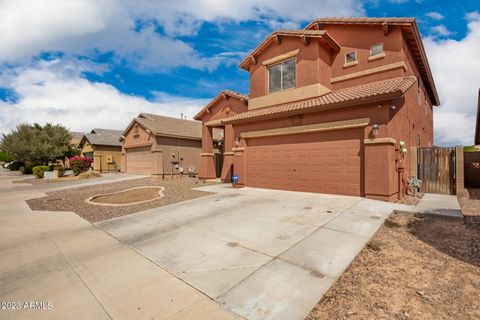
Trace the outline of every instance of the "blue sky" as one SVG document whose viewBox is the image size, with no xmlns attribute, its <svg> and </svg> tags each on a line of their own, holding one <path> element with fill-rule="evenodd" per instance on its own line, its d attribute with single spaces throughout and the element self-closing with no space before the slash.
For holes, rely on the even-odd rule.
<svg viewBox="0 0 480 320">
<path fill-rule="evenodd" d="M 88 131 L 95 126 L 122 130 L 134 116 L 142 111 L 174 116 L 184 113 L 190 118 L 223 88 L 248 93 L 249 82 L 248 73 L 238 67 L 239 62 L 273 29 L 301 29 L 317 16 L 412 16 L 417 18 L 442 103 L 435 113 L 436 143 L 440 145 L 472 144 L 476 99 L 480 85 L 480 58 L 475 49 L 480 41 L 480 1 L 374 0 L 367 1 L 343 0 L 310 0 L 300 1 L 264 0 L 225 1 L 171 0 L 157 1 L 141 0 L 136 2 L 119 0 L 80 0 L 73 2 L 58 0 L 29 1 L 25 0 L 0 0 L 0 71 L 0 132 L 6 132 L 22 122 L 55 122 L 77 131 Z"/>
</svg>

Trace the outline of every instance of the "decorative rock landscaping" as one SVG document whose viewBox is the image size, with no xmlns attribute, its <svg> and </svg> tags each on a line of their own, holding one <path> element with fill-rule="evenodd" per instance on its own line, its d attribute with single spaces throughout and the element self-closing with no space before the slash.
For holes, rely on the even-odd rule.
<svg viewBox="0 0 480 320">
<path fill-rule="evenodd" d="M 110 206 L 118 206 L 135 205 L 152 201 L 159 199 L 164 197 L 163 193 L 164 187 L 150 186 L 144 186 L 140 187 L 136 187 L 129 189 L 121 191 L 101 194 L 90 197 L 86 200 L 87 203 L 95 205 Z"/>
</svg>

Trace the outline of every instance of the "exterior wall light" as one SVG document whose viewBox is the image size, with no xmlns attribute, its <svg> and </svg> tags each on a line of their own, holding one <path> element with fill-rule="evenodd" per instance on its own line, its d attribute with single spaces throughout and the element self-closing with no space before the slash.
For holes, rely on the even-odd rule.
<svg viewBox="0 0 480 320">
<path fill-rule="evenodd" d="M 379 133 L 379 126 L 378 124 L 374 124 L 372 127 L 372 133 L 375 138 Z"/>
<path fill-rule="evenodd" d="M 235 145 L 237 148 L 240 144 L 240 139 L 239 138 L 235 138 Z"/>
</svg>

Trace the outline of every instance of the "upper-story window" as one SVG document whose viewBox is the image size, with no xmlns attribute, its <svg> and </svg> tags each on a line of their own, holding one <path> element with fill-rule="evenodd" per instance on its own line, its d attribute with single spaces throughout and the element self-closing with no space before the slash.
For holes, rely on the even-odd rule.
<svg viewBox="0 0 480 320">
<path fill-rule="evenodd" d="M 345 63 L 352 63 L 357 61 L 357 55 L 355 51 L 351 52 L 349 52 L 345 54 Z"/>
<path fill-rule="evenodd" d="M 292 59 L 285 60 L 277 64 L 272 65 L 268 67 L 269 85 L 269 93 L 275 92 L 292 88 L 295 88 L 296 82 L 296 58 L 290 58 Z"/>
<path fill-rule="evenodd" d="M 370 48 L 370 56 L 374 56 L 381 55 L 384 53 L 383 48 L 383 43 L 379 43 L 379 44 L 372 45 Z"/>
</svg>

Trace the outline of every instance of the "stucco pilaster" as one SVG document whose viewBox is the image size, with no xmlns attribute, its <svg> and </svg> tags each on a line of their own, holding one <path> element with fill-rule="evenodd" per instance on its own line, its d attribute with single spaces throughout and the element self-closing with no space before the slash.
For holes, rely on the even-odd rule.
<svg viewBox="0 0 480 320">
<path fill-rule="evenodd" d="M 163 153 L 161 149 L 160 149 L 158 145 L 153 145 L 151 149 L 152 163 L 152 168 L 151 175 L 154 176 L 160 176 L 164 174 L 163 165 Z"/>
<path fill-rule="evenodd" d="M 202 147 L 201 160 L 199 174 L 199 178 L 204 179 L 215 179 L 216 177 L 215 168 L 215 164 L 213 150 L 213 131 L 212 127 L 209 127 L 205 125 L 202 125 Z"/>
</svg>

